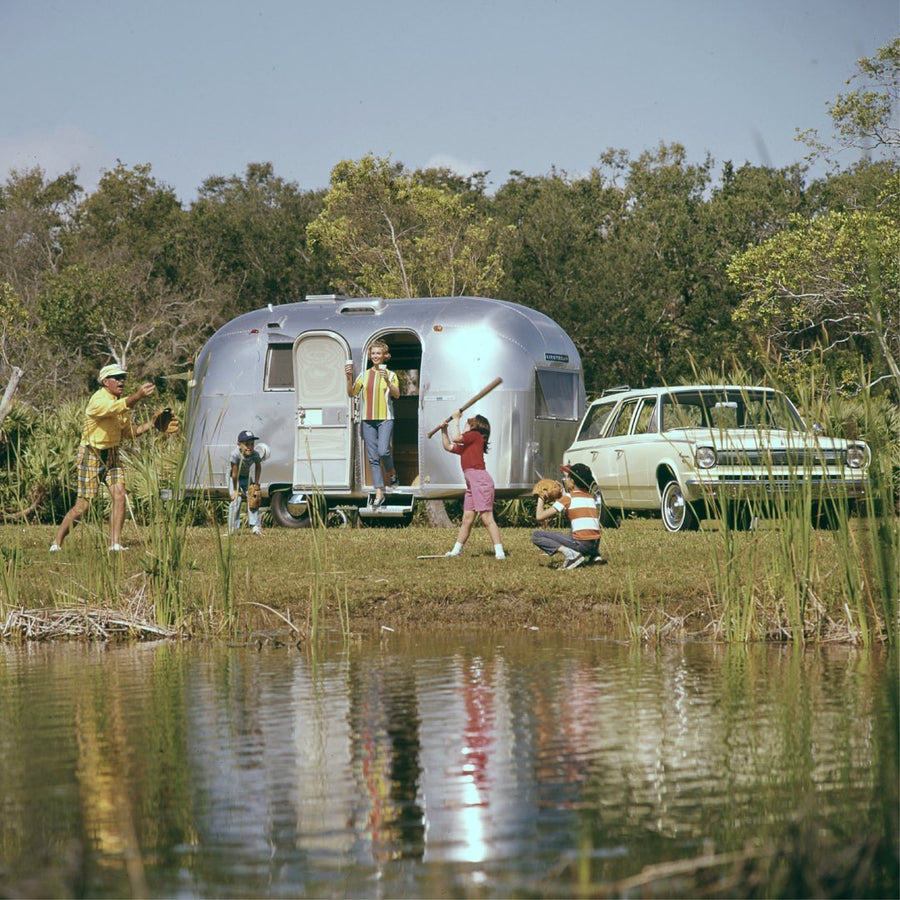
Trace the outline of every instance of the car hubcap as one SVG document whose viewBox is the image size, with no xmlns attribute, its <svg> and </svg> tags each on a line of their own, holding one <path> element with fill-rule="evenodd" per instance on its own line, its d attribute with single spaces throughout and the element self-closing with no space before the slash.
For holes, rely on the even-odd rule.
<svg viewBox="0 0 900 900">
<path fill-rule="evenodd" d="M 668 525 L 674 529 L 679 528 L 684 518 L 685 507 L 685 503 L 682 493 L 676 488 L 671 488 L 666 492 L 665 513 Z"/>
</svg>

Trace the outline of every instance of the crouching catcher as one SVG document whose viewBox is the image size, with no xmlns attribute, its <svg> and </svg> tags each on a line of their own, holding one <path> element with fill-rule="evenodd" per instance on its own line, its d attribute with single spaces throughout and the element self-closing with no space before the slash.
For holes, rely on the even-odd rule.
<svg viewBox="0 0 900 900">
<path fill-rule="evenodd" d="M 591 492 L 594 485 L 594 479 L 588 466 L 579 463 L 569 466 L 563 466 L 566 493 L 559 483 L 550 479 L 543 479 L 534 486 L 533 493 L 537 496 L 536 521 L 540 523 L 547 521 L 559 513 L 565 513 L 571 528 L 570 533 L 539 530 L 532 533 L 532 542 L 549 557 L 560 551 L 565 558 L 562 569 L 573 569 L 587 562 L 603 561 L 598 552 L 599 540 L 601 536 L 599 517 L 596 499 Z"/>
</svg>

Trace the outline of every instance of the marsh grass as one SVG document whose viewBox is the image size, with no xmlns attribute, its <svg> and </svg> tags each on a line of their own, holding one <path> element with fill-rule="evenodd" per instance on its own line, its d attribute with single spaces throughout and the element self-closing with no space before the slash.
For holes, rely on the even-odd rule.
<svg viewBox="0 0 900 900">
<path fill-rule="evenodd" d="M 789 495 L 777 492 L 767 499 L 769 508 L 760 508 L 752 495 L 739 496 L 734 503 L 707 510 L 712 531 L 719 537 L 714 554 L 719 614 L 716 630 L 725 641 L 740 642 L 768 639 L 790 640 L 796 644 L 831 639 L 836 632 L 865 646 L 884 640 L 895 646 L 897 640 L 898 564 L 900 540 L 897 512 L 898 434 L 891 425 L 897 425 L 897 412 L 884 398 L 860 394 L 851 405 L 845 397 L 823 397 L 818 384 L 801 391 L 801 407 L 829 423 L 827 433 L 868 442 L 872 453 L 866 502 L 860 505 L 858 515 L 851 515 L 848 503 L 829 485 L 814 487 L 811 483 L 815 468 L 808 459 L 797 459 L 789 474 L 799 487 Z M 770 467 L 767 476 L 775 482 L 779 475 Z M 755 521 L 763 522 L 763 528 L 750 530 Z M 731 381 L 744 384 L 739 373 Z"/>
<path fill-rule="evenodd" d="M 0 547 L 0 599 L 0 620 L 4 620 L 10 610 L 19 605 L 19 590 L 18 586 L 22 557 L 22 551 L 18 545 Z"/>
</svg>

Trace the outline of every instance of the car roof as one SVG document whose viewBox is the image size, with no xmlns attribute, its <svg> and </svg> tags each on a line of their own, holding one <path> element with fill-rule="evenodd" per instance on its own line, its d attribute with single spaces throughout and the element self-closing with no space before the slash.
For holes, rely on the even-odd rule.
<svg viewBox="0 0 900 900">
<path fill-rule="evenodd" d="M 681 385 L 657 386 L 646 388 L 612 388 L 593 400 L 591 404 L 603 401 L 617 401 L 636 397 L 657 396 L 664 394 L 703 391 L 714 391 L 737 390 L 775 392 L 775 388 L 753 385 L 719 384 L 704 384 L 702 385 Z"/>
</svg>

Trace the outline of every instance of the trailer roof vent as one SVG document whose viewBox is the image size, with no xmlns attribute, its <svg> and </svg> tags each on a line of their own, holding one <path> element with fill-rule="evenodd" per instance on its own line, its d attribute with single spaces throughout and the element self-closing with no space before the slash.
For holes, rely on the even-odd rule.
<svg viewBox="0 0 900 900">
<path fill-rule="evenodd" d="M 279 329 L 283 327 L 286 317 L 282 316 L 275 320 L 267 322 L 267 329 Z"/>
<path fill-rule="evenodd" d="M 344 295 L 336 294 L 308 294 L 305 298 L 307 302 L 329 302 L 346 301 L 352 299 Z"/>
<path fill-rule="evenodd" d="M 370 298 L 363 300 L 356 300 L 345 303 L 339 308 L 339 313 L 343 315 L 373 315 L 382 312 L 386 307 L 385 301 L 381 298 Z"/>
</svg>

